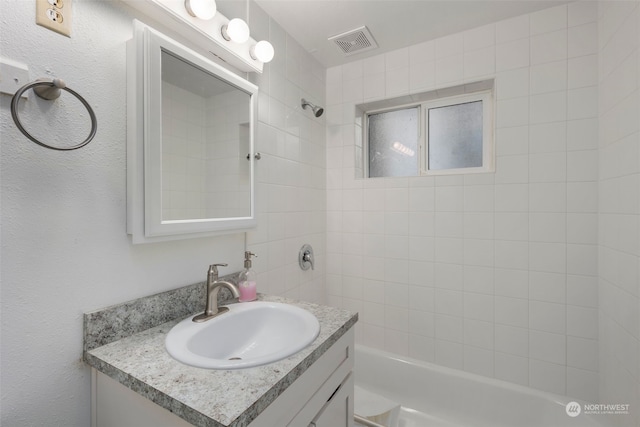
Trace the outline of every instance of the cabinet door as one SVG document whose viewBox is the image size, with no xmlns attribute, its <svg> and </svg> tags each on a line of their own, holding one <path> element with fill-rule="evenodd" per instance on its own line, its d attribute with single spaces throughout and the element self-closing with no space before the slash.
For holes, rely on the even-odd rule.
<svg viewBox="0 0 640 427">
<path fill-rule="evenodd" d="M 140 427 L 144 426 L 163 427 L 193 427 L 191 424 L 139 394 L 92 368 L 92 427 L 126 427 L 133 426 Z"/>
<path fill-rule="evenodd" d="M 347 427 L 353 425 L 353 375 L 351 372 L 334 393 L 309 425 L 309 427 Z"/>
</svg>

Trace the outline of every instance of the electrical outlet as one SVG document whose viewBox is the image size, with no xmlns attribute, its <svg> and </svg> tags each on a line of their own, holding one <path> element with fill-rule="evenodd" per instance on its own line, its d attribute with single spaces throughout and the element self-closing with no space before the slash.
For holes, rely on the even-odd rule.
<svg viewBox="0 0 640 427">
<path fill-rule="evenodd" d="M 36 23 L 65 36 L 70 37 L 71 30 L 72 12 L 71 4 L 73 0 L 36 0 Z"/>
</svg>

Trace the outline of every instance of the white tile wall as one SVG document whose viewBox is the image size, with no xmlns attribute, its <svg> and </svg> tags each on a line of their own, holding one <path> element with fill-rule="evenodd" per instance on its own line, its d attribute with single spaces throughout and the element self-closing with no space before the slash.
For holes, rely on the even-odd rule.
<svg viewBox="0 0 640 427">
<path fill-rule="evenodd" d="M 256 210 L 259 225 L 247 234 L 247 248 L 259 255 L 252 263 L 258 275 L 259 291 L 317 302 L 326 302 L 325 282 L 333 287 L 342 286 L 342 280 L 325 280 L 326 266 L 325 245 L 338 237 L 335 230 L 342 228 L 342 215 L 333 210 L 331 217 L 326 217 L 326 186 L 335 186 L 326 179 L 334 175 L 326 169 L 327 157 L 332 165 L 342 154 L 331 147 L 342 141 L 341 136 L 327 133 L 326 120 L 342 120 L 337 109 L 330 109 L 319 119 L 300 108 L 300 99 L 304 97 L 321 106 L 325 106 L 325 87 L 342 95 L 342 72 L 336 74 L 326 73 L 324 68 L 256 4 L 252 2 L 250 26 L 254 37 L 269 40 L 274 46 L 276 54 L 272 62 L 265 65 L 263 74 L 251 73 L 248 78 L 259 86 L 258 128 L 255 137 L 255 150 L 263 155 L 255 165 L 257 191 Z M 313 245 L 315 257 L 315 270 L 302 271 L 298 265 L 298 251 L 305 242 Z M 357 283 L 348 290 L 357 297 Z"/>
<path fill-rule="evenodd" d="M 599 209 L 598 270 L 599 311 L 593 304 L 595 290 L 591 289 L 588 295 L 572 295 L 578 299 L 566 321 L 575 336 L 567 348 L 576 369 L 569 374 L 576 377 L 576 383 L 588 385 L 598 381 L 600 401 L 630 402 L 631 416 L 610 416 L 608 421 L 615 426 L 640 426 L 640 353 L 640 205 L 638 197 L 640 182 L 640 2 L 629 2 L 600 2 L 598 10 L 599 119 L 600 123 L 598 160 L 599 164 Z M 592 345 L 592 337 L 598 334 L 599 360 L 590 359 L 583 351 Z M 589 372 L 596 363 L 599 367 L 599 379 L 594 379 Z M 576 40 L 574 48 L 580 52 L 591 51 Z M 581 32 L 590 24 L 584 23 L 575 30 Z M 582 97 L 592 97 L 592 93 L 582 93 Z"/>
<path fill-rule="evenodd" d="M 595 2 L 578 2 L 503 21 L 327 70 L 327 111 L 336 110 L 328 124 L 327 190 L 328 232 L 327 248 L 328 290 L 331 304 L 362 308 L 356 339 L 364 344 L 448 366 L 593 401 L 598 400 L 598 268 L 598 29 Z M 356 179 L 354 105 L 483 79 L 496 78 L 496 173 L 490 175 L 372 179 Z"/>
</svg>

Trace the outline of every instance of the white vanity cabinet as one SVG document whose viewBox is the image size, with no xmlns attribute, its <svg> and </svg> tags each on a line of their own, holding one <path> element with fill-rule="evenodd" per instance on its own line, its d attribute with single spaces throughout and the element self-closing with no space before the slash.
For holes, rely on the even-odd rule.
<svg viewBox="0 0 640 427">
<path fill-rule="evenodd" d="M 352 371 L 354 363 L 354 332 L 352 327 L 341 337 L 294 381 L 250 423 L 248 427 L 347 427 L 353 425 L 353 404 L 354 388 Z M 188 422 L 103 374 L 93 368 L 92 427 L 142 427 L 146 426 L 161 427 L 183 427 L 192 426 Z M 225 425 L 213 421 L 209 425 Z M 228 387 L 239 386 L 230 383 Z"/>
<path fill-rule="evenodd" d="M 313 426 L 314 421 L 319 427 L 323 425 L 317 423 L 328 418 L 332 414 L 340 411 L 340 407 L 346 408 L 343 415 L 342 421 L 331 424 L 331 427 L 344 427 L 353 425 L 353 399 L 354 393 L 352 372 L 354 363 L 354 334 L 353 328 L 346 333 L 292 384 L 262 413 L 249 426 L 254 427 L 272 427 L 276 426 L 299 427 L 306 427 Z"/>
</svg>

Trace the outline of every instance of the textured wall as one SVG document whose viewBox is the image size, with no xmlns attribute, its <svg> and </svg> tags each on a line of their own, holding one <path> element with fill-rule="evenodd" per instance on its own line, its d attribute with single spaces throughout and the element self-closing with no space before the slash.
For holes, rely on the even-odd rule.
<svg viewBox="0 0 640 427">
<path fill-rule="evenodd" d="M 31 80 L 49 74 L 65 79 L 70 87 L 83 95 L 94 108 L 99 122 L 96 139 L 83 149 L 65 153 L 44 149 L 28 141 L 16 130 L 9 113 L 10 96 L 0 95 L 2 244 L 1 318 L 2 322 L 0 424 L 10 426 L 46 425 L 55 426 L 88 426 L 90 422 L 90 381 L 88 369 L 80 362 L 82 350 L 82 312 L 204 280 L 208 263 L 229 262 L 227 273 L 242 269 L 245 234 L 132 246 L 126 233 L 126 132 L 125 41 L 131 37 L 133 14 L 116 1 L 74 1 L 73 32 L 70 39 L 35 25 L 35 1 L 2 1 L 0 17 L 0 50 L 3 56 L 29 65 Z M 296 155 L 289 166 L 304 170 L 313 161 L 315 174 L 324 177 L 323 127 L 304 122 L 292 89 L 323 100 L 324 74 L 316 69 L 313 81 L 301 77 L 301 67 L 319 67 L 280 29 L 275 43 L 277 59 L 290 66 L 290 78 L 271 83 L 267 70 L 259 85 L 265 87 L 261 117 L 267 135 L 262 135 L 257 147 L 265 153 L 259 167 L 259 225 L 249 238 L 260 257 L 255 264 L 260 276 L 259 290 L 322 301 L 324 290 L 323 268 L 307 274 L 291 274 L 285 281 L 274 278 L 297 265 L 297 244 L 312 239 L 303 223 L 306 215 L 296 215 L 297 223 L 287 217 L 304 209 L 286 205 L 291 187 L 298 194 L 322 194 L 324 178 L 307 181 L 296 175 L 295 187 L 288 184 L 279 168 L 271 169 L 280 148 Z M 54 104 L 29 100 L 22 117 L 30 130 L 44 137 L 84 137 L 88 131 L 86 116 L 78 119 L 73 112 L 83 112 L 65 94 Z M 252 9 L 252 28 L 264 38 L 277 29 L 267 16 Z M 304 144 L 285 118 L 291 113 L 306 125 Z M 315 218 L 313 234 L 321 254 L 325 223 Z M 271 93 L 279 97 L 275 108 L 269 108 L 272 98 L 266 95 L 269 85 Z M 322 199 L 315 216 L 324 217 Z"/>
</svg>

